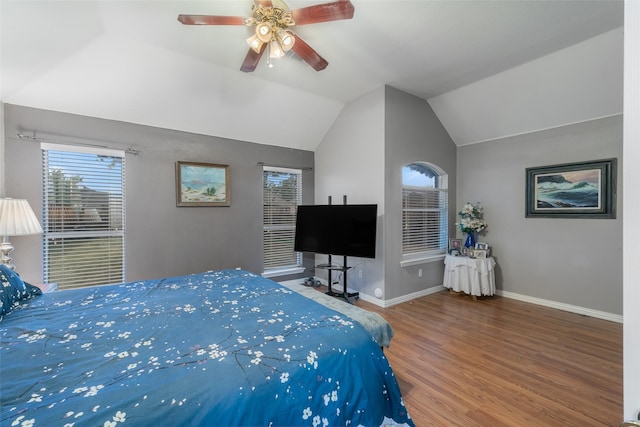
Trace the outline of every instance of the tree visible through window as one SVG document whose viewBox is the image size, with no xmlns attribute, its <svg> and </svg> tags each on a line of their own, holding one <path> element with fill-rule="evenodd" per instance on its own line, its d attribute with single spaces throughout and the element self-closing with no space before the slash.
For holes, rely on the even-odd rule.
<svg viewBox="0 0 640 427">
<path fill-rule="evenodd" d="M 402 167 L 402 256 L 435 255 L 445 253 L 448 245 L 448 203 L 447 176 L 436 167 L 426 163 L 412 163 Z"/>
<path fill-rule="evenodd" d="M 81 147 L 69 147 L 51 144 L 42 144 L 43 172 L 43 270 L 45 283 L 57 283 L 61 289 L 121 282 L 125 281 L 124 247 L 125 243 L 124 152 L 112 150 L 98 150 Z"/>
<path fill-rule="evenodd" d="M 297 207 L 302 201 L 302 170 L 264 166 L 263 174 L 263 239 L 264 269 L 265 273 L 272 271 L 302 266 L 302 254 L 294 251 L 295 230 Z"/>
</svg>

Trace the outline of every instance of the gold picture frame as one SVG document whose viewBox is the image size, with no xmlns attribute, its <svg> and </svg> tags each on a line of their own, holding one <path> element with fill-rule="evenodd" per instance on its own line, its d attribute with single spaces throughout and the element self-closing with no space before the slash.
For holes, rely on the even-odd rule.
<svg viewBox="0 0 640 427">
<path fill-rule="evenodd" d="M 486 249 L 474 249 L 473 252 L 473 257 L 476 258 L 488 258 L 488 250 Z"/>
<path fill-rule="evenodd" d="M 176 202 L 177 206 L 221 206 L 226 207 L 231 205 L 230 196 L 230 174 L 228 165 L 195 162 L 179 161 L 176 164 Z"/>
</svg>

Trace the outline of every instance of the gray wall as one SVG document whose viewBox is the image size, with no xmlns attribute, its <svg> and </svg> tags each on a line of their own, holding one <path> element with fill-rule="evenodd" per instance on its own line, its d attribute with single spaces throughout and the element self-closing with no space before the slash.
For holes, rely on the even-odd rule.
<svg viewBox="0 0 640 427">
<path fill-rule="evenodd" d="M 346 105 L 328 133 L 316 150 L 315 157 L 316 166 L 315 187 L 316 204 L 327 204 L 328 196 L 332 196 L 332 203 L 343 203 L 343 195 L 347 195 L 347 202 L 351 204 L 378 204 L 378 213 L 376 251 L 376 259 L 360 258 L 349 258 L 347 264 L 354 268 L 348 271 L 348 287 L 373 296 L 377 287 L 384 291 L 384 236 L 382 228 L 385 213 L 384 198 L 384 117 L 384 88 L 381 87 L 357 99 Z M 326 273 L 320 269 L 315 271 L 318 276 L 326 279 Z M 343 258 L 331 260 L 342 264 Z"/>
<path fill-rule="evenodd" d="M 497 287 L 507 292 L 622 315 L 622 242 L 623 238 L 622 215 L 622 138 L 623 124 L 622 115 L 583 123 L 458 148 L 458 199 L 461 203 L 465 201 L 480 201 L 485 209 L 485 217 L 489 226 L 486 233 L 480 240 L 491 244 L 497 264 Z M 601 159 L 618 158 L 617 219 L 525 218 L 525 168 Z"/>
<path fill-rule="evenodd" d="M 456 195 L 456 147 L 444 128 L 427 102 L 422 99 L 390 87 L 386 87 L 385 94 L 385 207 L 385 278 L 387 298 L 398 297 L 441 285 L 445 266 L 441 260 L 405 267 L 400 266 L 402 247 L 401 225 L 402 185 L 401 167 L 413 162 L 427 162 L 437 165 L 448 173 L 449 181 L 449 204 L 450 208 L 449 223 L 450 235 L 453 235 L 455 217 Z M 418 273 L 421 268 L 422 278 Z"/>
<path fill-rule="evenodd" d="M 16 134 L 24 130 L 32 130 L 79 139 L 106 141 L 115 149 L 131 146 L 140 151 L 138 155 L 126 154 L 126 212 L 127 230 L 126 262 L 127 280 L 140 280 L 178 275 L 208 270 L 239 267 L 258 273 L 262 273 L 262 168 L 258 163 L 312 169 L 314 161 L 314 152 L 251 143 L 132 124 L 10 105 L 5 105 L 5 128 L 6 192 L 8 197 L 27 198 L 37 215 L 41 219 L 41 157 L 39 143 L 17 139 Z M 230 165 L 231 207 L 176 207 L 175 184 L 175 162 L 180 160 Z M 41 239 L 38 235 L 11 238 L 16 248 L 12 254 L 18 270 L 26 280 L 36 283 L 42 280 L 41 257 Z M 303 203 L 314 203 L 314 177 L 312 170 L 303 171 Z M 306 259 L 305 263 L 312 265 L 313 259 Z M 57 137 L 55 142 L 62 142 L 65 138 Z"/>
<path fill-rule="evenodd" d="M 401 268 L 401 167 L 414 161 L 427 161 L 438 165 L 449 173 L 451 203 L 455 204 L 456 172 L 456 147 L 426 101 L 390 87 L 381 87 L 347 105 L 330 131 L 316 151 L 316 203 L 326 203 L 326 195 L 338 196 L 341 203 L 341 194 L 347 194 L 349 203 L 377 203 L 379 217 L 376 259 L 349 259 L 350 265 L 356 266 L 350 274 L 349 286 L 372 297 L 377 287 L 383 291 L 383 300 L 389 300 L 441 285 L 444 268 L 442 260 Z M 423 270 L 423 276 L 418 278 L 418 268 Z"/>
<path fill-rule="evenodd" d="M 490 229 L 481 239 L 491 244 L 497 263 L 497 286 L 503 291 L 616 314 L 622 314 L 622 162 L 618 161 L 617 219 L 524 219 L 525 167 L 617 157 L 622 158 L 622 116 L 618 116 L 459 148 L 456 161 L 455 148 L 425 101 L 391 88 L 384 88 L 350 104 L 329 134 L 332 142 L 318 148 L 316 156 L 323 160 L 316 168 L 319 194 L 314 200 L 314 173 L 304 172 L 304 203 L 325 203 L 327 193 L 339 199 L 346 193 L 352 203 L 380 203 L 379 258 L 373 261 L 354 260 L 362 275 L 356 270 L 348 281 L 372 296 L 375 287 L 382 287 L 387 300 L 441 284 L 441 263 L 423 266 L 423 278 L 417 278 L 417 267 L 399 268 L 400 167 L 412 161 L 423 160 L 438 164 L 450 173 L 450 230 L 454 235 L 455 212 L 465 200 L 482 202 Z M 258 273 L 262 270 L 261 193 L 261 169 L 256 162 L 312 168 L 314 153 L 34 109 L 5 105 L 5 134 L 6 196 L 27 198 L 40 217 L 40 144 L 18 140 L 15 136 L 20 129 L 36 129 L 48 133 L 113 142 L 113 146 L 133 146 L 142 152 L 137 156 L 127 155 L 127 267 L 129 280 L 156 278 L 204 270 L 239 266 Z M 230 164 L 232 206 L 228 208 L 176 208 L 174 166 L 176 160 Z M 20 273 L 31 282 L 41 281 L 41 242 L 38 236 L 12 237 L 16 249 L 12 255 Z M 352 164 L 351 176 L 338 174 Z M 313 257 L 304 261 L 309 268 L 314 264 Z"/>
</svg>

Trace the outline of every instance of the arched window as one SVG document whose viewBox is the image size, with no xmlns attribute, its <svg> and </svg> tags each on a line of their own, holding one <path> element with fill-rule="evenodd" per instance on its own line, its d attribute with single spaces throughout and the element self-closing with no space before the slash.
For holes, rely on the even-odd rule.
<svg viewBox="0 0 640 427">
<path fill-rule="evenodd" d="M 403 259 L 410 259 L 423 258 L 446 253 L 448 242 L 448 176 L 438 167 L 429 163 L 417 162 L 403 166 L 402 171 L 402 253 Z"/>
</svg>

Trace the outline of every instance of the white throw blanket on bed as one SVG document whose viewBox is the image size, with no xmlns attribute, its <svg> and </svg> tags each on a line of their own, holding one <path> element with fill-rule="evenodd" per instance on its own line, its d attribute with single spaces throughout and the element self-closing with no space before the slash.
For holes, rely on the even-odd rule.
<svg viewBox="0 0 640 427">
<path fill-rule="evenodd" d="M 372 336 L 379 346 L 384 347 L 388 347 L 394 332 L 391 326 L 382 316 L 377 313 L 368 311 L 335 297 L 330 296 L 311 288 L 299 284 L 289 283 L 280 283 L 284 286 L 296 292 L 325 306 L 341 313 L 360 323 Z"/>
</svg>

